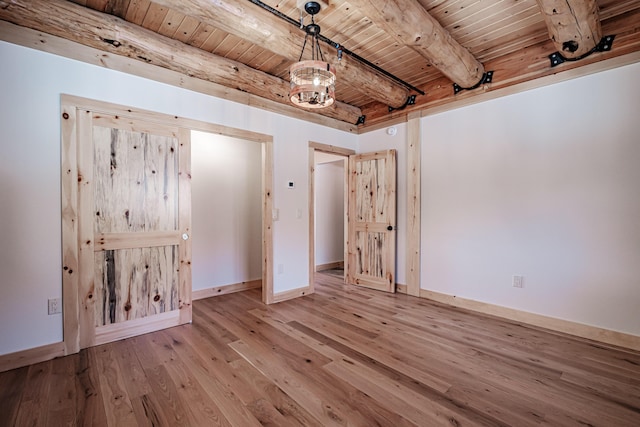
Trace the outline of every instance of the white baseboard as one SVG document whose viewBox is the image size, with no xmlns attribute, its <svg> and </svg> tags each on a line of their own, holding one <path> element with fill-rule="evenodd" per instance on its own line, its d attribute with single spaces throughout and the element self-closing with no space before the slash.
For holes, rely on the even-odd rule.
<svg viewBox="0 0 640 427">
<path fill-rule="evenodd" d="M 251 289 L 262 288 L 262 279 L 220 286 L 192 291 L 192 300 L 196 300 L 242 291 Z"/>
</svg>

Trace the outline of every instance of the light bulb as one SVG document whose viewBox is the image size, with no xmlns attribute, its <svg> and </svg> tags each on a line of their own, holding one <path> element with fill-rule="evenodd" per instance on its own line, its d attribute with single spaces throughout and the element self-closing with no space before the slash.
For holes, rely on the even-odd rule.
<svg viewBox="0 0 640 427">
<path fill-rule="evenodd" d="M 317 75 L 316 76 L 315 75 L 313 79 L 313 83 L 316 87 L 317 86 L 320 84 L 320 79 L 318 75 Z"/>
</svg>

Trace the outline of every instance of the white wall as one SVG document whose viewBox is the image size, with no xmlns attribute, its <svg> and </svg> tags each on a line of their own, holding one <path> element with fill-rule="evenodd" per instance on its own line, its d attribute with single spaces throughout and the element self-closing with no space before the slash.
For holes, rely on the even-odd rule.
<svg viewBox="0 0 640 427">
<path fill-rule="evenodd" d="M 308 282 L 308 157 L 308 140 L 355 149 L 357 139 L 355 135 L 183 89 L 18 46 L 0 41 L 0 79 L 3 85 L 0 109 L 1 150 L 0 165 L 0 350 L 2 354 L 62 341 L 62 315 L 47 316 L 47 298 L 61 297 L 60 141 L 60 97 L 63 93 L 150 110 L 272 135 L 274 139 L 274 207 L 280 210 L 280 219 L 274 225 L 274 265 L 283 264 L 283 273 L 274 275 L 275 293 L 306 286 Z M 296 180 L 296 190 L 286 190 L 286 180 Z M 298 208 L 305 213 L 298 219 L 296 213 Z"/>
<path fill-rule="evenodd" d="M 192 131 L 192 141 L 191 186 L 192 194 L 192 289 L 197 290 L 261 279 L 262 269 L 262 144 L 203 132 Z"/>
<path fill-rule="evenodd" d="M 321 265 L 340 261 L 344 261 L 345 241 L 344 235 L 345 209 L 344 203 L 345 181 L 345 158 L 324 163 L 317 163 L 315 169 L 315 265 Z"/>
<path fill-rule="evenodd" d="M 633 334 L 640 334 L 640 63 L 425 118 L 422 124 L 422 288 L 470 299 Z M 512 275 L 524 275 L 524 289 L 512 288 Z"/>
</svg>

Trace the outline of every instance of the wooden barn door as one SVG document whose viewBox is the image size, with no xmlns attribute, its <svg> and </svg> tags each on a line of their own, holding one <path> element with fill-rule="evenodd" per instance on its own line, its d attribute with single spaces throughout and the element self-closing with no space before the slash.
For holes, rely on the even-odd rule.
<svg viewBox="0 0 640 427">
<path fill-rule="evenodd" d="M 348 260 L 347 283 L 389 292 L 395 292 L 395 237 L 396 215 L 396 150 L 383 151 L 349 156 Z"/>
<path fill-rule="evenodd" d="M 78 261 L 79 279 L 78 283 L 79 347 L 84 348 L 184 323 L 191 322 L 190 172 L 190 131 L 158 122 L 79 110 L 77 147 L 78 159 Z"/>
</svg>

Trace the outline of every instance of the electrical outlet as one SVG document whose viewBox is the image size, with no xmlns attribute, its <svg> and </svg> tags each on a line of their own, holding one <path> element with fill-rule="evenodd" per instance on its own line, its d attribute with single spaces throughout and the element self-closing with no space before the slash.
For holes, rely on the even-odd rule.
<svg viewBox="0 0 640 427">
<path fill-rule="evenodd" d="M 523 288 L 524 286 L 524 276 L 513 275 L 512 283 L 513 287 L 519 288 Z"/>
<path fill-rule="evenodd" d="M 61 298 L 56 298 L 54 299 L 49 299 L 48 302 L 48 314 L 50 315 L 57 314 L 62 312 L 61 302 Z"/>
</svg>

